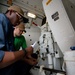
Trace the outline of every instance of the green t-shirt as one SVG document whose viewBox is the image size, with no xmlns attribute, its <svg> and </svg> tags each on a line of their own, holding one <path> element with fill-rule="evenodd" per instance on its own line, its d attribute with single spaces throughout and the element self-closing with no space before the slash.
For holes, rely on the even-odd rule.
<svg viewBox="0 0 75 75">
<path fill-rule="evenodd" d="M 20 48 L 21 46 L 23 50 L 24 49 L 27 47 L 27 46 L 25 38 L 22 34 L 21 36 L 18 37 L 14 37 L 14 46 L 17 52 Z"/>
</svg>

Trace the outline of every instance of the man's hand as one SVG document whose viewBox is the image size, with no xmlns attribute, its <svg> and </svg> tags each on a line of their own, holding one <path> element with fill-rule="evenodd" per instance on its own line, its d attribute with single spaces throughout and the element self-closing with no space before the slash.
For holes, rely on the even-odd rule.
<svg viewBox="0 0 75 75">
<path fill-rule="evenodd" d="M 32 56 L 26 57 L 26 55 L 23 59 L 23 61 L 24 61 L 33 66 L 37 64 L 38 63 L 37 59 L 30 57 Z"/>
<path fill-rule="evenodd" d="M 33 52 L 33 47 L 29 46 L 31 47 L 27 47 L 25 50 L 27 51 L 27 55 L 31 55 Z"/>
</svg>

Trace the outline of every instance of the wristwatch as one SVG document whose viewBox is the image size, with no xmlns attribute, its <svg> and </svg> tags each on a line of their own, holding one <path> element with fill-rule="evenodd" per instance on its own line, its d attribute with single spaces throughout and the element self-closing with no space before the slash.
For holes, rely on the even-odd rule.
<svg viewBox="0 0 75 75">
<path fill-rule="evenodd" d="M 27 53 L 27 50 L 25 49 L 23 49 L 23 50 L 26 56 Z"/>
</svg>

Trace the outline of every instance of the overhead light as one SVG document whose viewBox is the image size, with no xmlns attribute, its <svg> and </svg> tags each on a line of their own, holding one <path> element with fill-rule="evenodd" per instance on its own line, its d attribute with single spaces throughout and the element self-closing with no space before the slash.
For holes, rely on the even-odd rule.
<svg viewBox="0 0 75 75">
<path fill-rule="evenodd" d="M 28 11 L 27 16 L 32 18 L 36 18 L 36 15 L 32 13 L 29 12 Z"/>
</svg>

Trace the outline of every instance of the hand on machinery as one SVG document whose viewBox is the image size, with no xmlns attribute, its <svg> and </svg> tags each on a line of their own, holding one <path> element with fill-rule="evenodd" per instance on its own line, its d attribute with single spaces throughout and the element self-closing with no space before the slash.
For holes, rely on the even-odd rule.
<svg viewBox="0 0 75 75">
<path fill-rule="evenodd" d="M 25 62 L 26 62 L 31 65 L 33 66 L 37 64 L 38 63 L 37 59 L 34 58 L 30 56 L 27 57 L 26 55 L 24 58 Z"/>
<path fill-rule="evenodd" d="M 34 44 L 29 47 L 28 47 L 25 49 L 27 53 L 27 54 L 31 55 L 33 52 L 34 47 L 37 43 L 36 41 Z"/>
<path fill-rule="evenodd" d="M 37 64 L 38 63 L 37 58 L 38 58 L 36 54 L 34 53 L 30 55 L 29 54 L 25 54 L 27 55 L 23 58 L 23 62 L 24 61 L 33 66 Z"/>
</svg>

